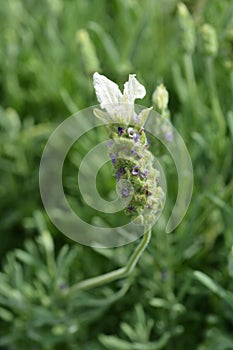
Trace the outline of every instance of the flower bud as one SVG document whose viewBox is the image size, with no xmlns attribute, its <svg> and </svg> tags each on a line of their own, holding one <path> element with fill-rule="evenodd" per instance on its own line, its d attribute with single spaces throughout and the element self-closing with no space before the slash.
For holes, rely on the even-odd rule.
<svg viewBox="0 0 233 350">
<path fill-rule="evenodd" d="M 201 33 L 200 31 L 201 37 L 201 49 L 203 53 L 207 56 L 216 56 L 218 49 L 218 42 L 216 33 L 215 28 L 208 24 L 204 24 L 201 28 Z"/>
<path fill-rule="evenodd" d="M 233 61 L 229 59 L 228 59 L 224 61 L 224 66 L 228 71 L 233 72 Z"/>
<path fill-rule="evenodd" d="M 166 88 L 163 84 L 160 84 L 155 90 L 152 96 L 152 100 L 154 104 L 156 109 L 161 112 L 162 111 L 166 110 L 168 105 L 169 97 L 168 92 Z"/>
<path fill-rule="evenodd" d="M 99 61 L 97 57 L 95 47 L 91 40 L 89 35 L 87 31 L 83 29 L 81 29 L 77 31 L 76 38 L 77 42 L 80 47 L 81 54 L 83 59 L 85 70 L 88 74 L 92 74 L 94 72 L 99 70 Z"/>
<path fill-rule="evenodd" d="M 194 50 L 196 42 L 196 37 L 194 23 L 193 19 L 187 8 L 185 4 L 181 2 L 181 3 L 178 4 L 178 19 L 181 32 L 181 38 L 182 44 L 184 51 L 188 53 L 192 53 Z"/>
<path fill-rule="evenodd" d="M 231 42 L 233 41 L 233 20 L 232 22 L 228 28 L 225 35 L 225 39 Z"/>
</svg>

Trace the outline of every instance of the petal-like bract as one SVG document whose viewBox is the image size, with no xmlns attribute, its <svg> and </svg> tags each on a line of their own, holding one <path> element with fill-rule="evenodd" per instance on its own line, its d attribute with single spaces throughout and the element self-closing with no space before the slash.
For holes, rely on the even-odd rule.
<svg viewBox="0 0 233 350">
<path fill-rule="evenodd" d="M 119 104 L 117 103 L 121 102 L 122 94 L 117 84 L 113 82 L 104 76 L 99 74 L 100 73 L 95 72 L 93 76 L 93 80 L 94 86 L 96 93 L 97 98 L 100 104 L 101 108 L 106 108 L 104 109 L 108 110 L 108 105 L 115 104 Z"/>
<path fill-rule="evenodd" d="M 127 96 L 128 98 L 128 103 L 134 103 L 135 99 L 139 98 L 141 99 L 145 96 L 146 92 L 145 87 L 141 84 L 138 81 L 135 74 L 131 74 L 129 75 L 129 79 L 124 85 L 124 96 Z"/>
<path fill-rule="evenodd" d="M 130 74 L 128 81 L 124 85 L 124 93 L 122 94 L 117 84 L 113 82 L 104 76 L 96 72 L 93 76 L 93 82 L 97 98 L 100 104 L 101 108 L 107 110 L 109 119 L 107 118 L 99 112 L 96 112 L 96 116 L 103 121 L 106 121 L 110 119 L 114 122 L 120 122 L 118 123 L 128 124 L 134 121 L 134 116 L 137 116 L 134 111 L 134 103 L 135 99 L 144 97 L 146 93 L 144 86 L 138 82 L 135 74 Z M 145 112 L 141 112 L 137 119 L 137 125 L 142 126 L 145 121 L 149 111 L 145 110 Z"/>
</svg>

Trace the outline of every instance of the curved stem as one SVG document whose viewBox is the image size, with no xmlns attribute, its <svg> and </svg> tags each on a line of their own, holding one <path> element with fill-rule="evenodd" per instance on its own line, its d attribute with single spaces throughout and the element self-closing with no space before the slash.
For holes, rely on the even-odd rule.
<svg viewBox="0 0 233 350">
<path fill-rule="evenodd" d="M 151 237 L 151 227 L 148 227 L 145 231 L 144 235 L 138 246 L 136 248 L 134 252 L 130 258 L 125 268 L 125 272 L 126 274 L 130 274 L 132 272 L 136 265 L 139 259 L 150 241 Z"/>
<path fill-rule="evenodd" d="M 146 248 L 150 240 L 151 236 L 151 227 L 147 227 L 145 230 L 144 236 L 143 237 L 139 244 L 136 248 L 129 260 L 126 266 L 100 276 L 94 277 L 83 281 L 78 283 L 71 287 L 70 291 L 71 293 L 75 293 L 79 291 L 88 289 L 96 287 L 113 281 L 127 276 L 132 272 L 136 265 L 139 259 Z"/>
</svg>

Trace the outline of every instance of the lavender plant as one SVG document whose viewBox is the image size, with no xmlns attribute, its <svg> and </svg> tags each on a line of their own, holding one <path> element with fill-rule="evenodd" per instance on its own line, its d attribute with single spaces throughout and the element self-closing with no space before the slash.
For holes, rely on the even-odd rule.
<svg viewBox="0 0 233 350">
<path fill-rule="evenodd" d="M 164 193 L 159 183 L 159 171 L 153 167 L 154 156 L 148 149 L 149 144 L 143 126 L 152 108 L 143 109 L 138 115 L 134 108 L 134 102 L 136 98 L 143 98 L 146 93 L 144 86 L 139 83 L 134 74 L 129 75 L 129 79 L 124 85 L 124 91 L 122 95 L 118 85 L 96 72 L 93 77 L 94 81 L 94 86 L 100 106 L 105 112 L 99 109 L 94 110 L 95 116 L 105 123 L 109 134 L 108 146 L 109 154 L 113 167 L 113 175 L 115 176 L 118 187 L 118 192 L 125 207 L 125 213 L 131 217 L 135 224 L 144 225 L 145 229 L 144 236 L 129 260 L 125 267 L 119 269 L 106 274 L 83 281 L 72 288 L 74 292 L 95 287 L 126 276 L 131 273 L 150 240 L 151 234 L 151 228 L 160 213 L 163 206 L 164 197 Z"/>
<path fill-rule="evenodd" d="M 171 349 L 226 350 L 233 349 L 232 328 L 232 292 L 233 288 L 232 269 L 227 272 L 227 257 L 232 245 L 232 207 L 233 85 L 233 58 L 232 51 L 233 35 L 232 4 L 231 0 L 187 1 L 179 5 L 176 17 L 177 1 L 93 1 L 91 7 L 86 0 L 63 2 L 59 0 L 46 0 L 38 2 L 13 0 L 1 3 L 1 61 L 0 162 L 1 174 L 0 187 L 1 237 L 0 254 L 2 263 L 0 277 L 0 332 L 1 346 L 5 349 L 80 349 L 85 350 L 122 349 Z M 92 249 L 70 244 L 58 249 L 66 240 L 54 227 L 48 226 L 55 244 L 55 262 L 48 262 L 45 247 L 48 234 L 36 230 L 30 217 L 36 208 L 44 212 L 38 194 L 38 162 L 47 139 L 57 124 L 70 114 L 96 102 L 93 97 L 92 74 L 96 71 L 107 72 L 115 82 L 122 83 L 122 77 L 130 72 L 138 72 L 147 82 L 147 94 L 144 101 L 149 107 L 153 88 L 163 81 L 169 91 L 172 120 L 184 139 L 192 158 L 195 176 L 194 195 L 187 215 L 174 234 L 164 235 L 159 224 L 134 274 L 113 284 L 77 293 L 72 287 L 89 274 L 98 275 L 104 270 L 111 271 L 116 266 L 125 266 L 134 244 L 114 249 Z M 81 208 L 81 214 L 89 221 L 93 214 L 89 207 L 79 206 L 76 189 L 76 167 L 88 151 L 90 144 L 94 145 L 100 140 L 94 132 L 86 137 L 81 149 L 75 145 L 65 166 L 64 185 L 76 212 Z M 162 159 L 166 166 L 170 208 L 176 197 L 176 170 L 167 154 Z M 124 297 L 112 304 L 110 311 L 106 310 L 107 304 L 116 299 L 114 292 L 132 281 L 133 285 Z M 102 196 L 107 196 L 115 180 L 102 170 L 104 186 L 100 188 Z M 137 303 L 142 306 L 146 321 L 136 315 Z M 115 226 L 118 216 L 112 215 L 106 223 Z M 166 344 L 154 343 L 168 334 L 169 338 Z M 24 248 L 6 255 L 6 251 L 20 245 Z M 115 181 L 120 192 L 123 180 Z M 160 151 L 154 143 L 148 150 Z M 33 238 L 24 245 L 24 239 L 29 236 Z M 158 106 L 153 99 L 154 110 L 159 111 Z M 12 114 L 12 109 L 18 114 L 16 119 Z M 182 331 L 178 334 L 174 331 L 177 327 Z M 101 137 L 105 134 L 101 128 Z"/>
</svg>

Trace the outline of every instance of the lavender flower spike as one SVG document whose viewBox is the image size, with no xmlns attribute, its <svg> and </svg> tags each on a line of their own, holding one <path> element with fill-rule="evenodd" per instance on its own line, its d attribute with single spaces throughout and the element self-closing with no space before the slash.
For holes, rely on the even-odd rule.
<svg viewBox="0 0 233 350">
<path fill-rule="evenodd" d="M 124 85 L 124 92 L 122 93 L 116 84 L 104 77 L 95 72 L 94 77 L 94 85 L 97 97 L 102 108 L 104 108 L 109 115 L 109 121 L 108 125 L 109 139 L 112 143 L 109 149 L 109 155 L 112 161 L 114 175 L 119 186 L 124 180 L 132 186 L 132 191 L 125 185 L 120 192 L 120 197 L 125 206 L 125 213 L 133 218 L 135 223 L 152 226 L 163 206 L 164 193 L 162 189 L 154 179 L 159 178 L 159 173 L 153 166 L 154 157 L 148 149 L 149 144 L 146 133 L 143 127 L 151 108 L 142 110 L 137 116 L 134 110 L 134 99 L 144 97 L 145 93 L 145 88 L 139 83 L 134 75 L 130 75 L 128 81 Z M 95 113 L 100 120 L 101 118 L 101 113 Z M 106 122 L 106 114 L 103 114 L 103 121 Z M 126 198 L 130 197 L 129 201 L 126 204 Z"/>
</svg>

